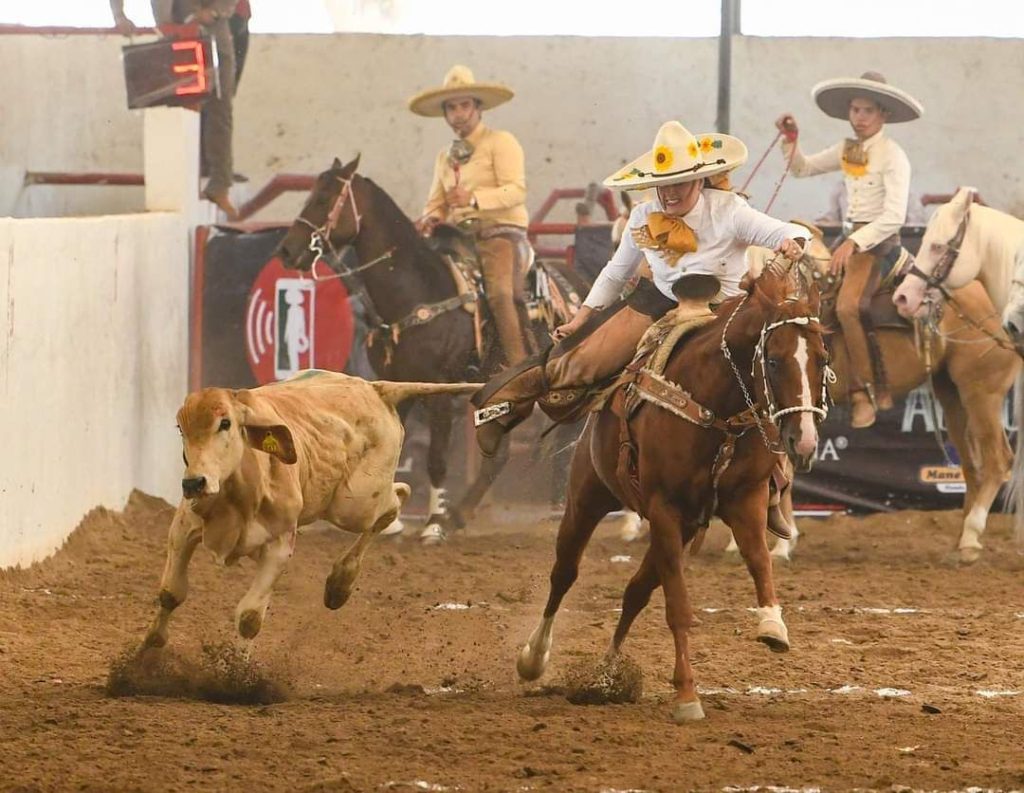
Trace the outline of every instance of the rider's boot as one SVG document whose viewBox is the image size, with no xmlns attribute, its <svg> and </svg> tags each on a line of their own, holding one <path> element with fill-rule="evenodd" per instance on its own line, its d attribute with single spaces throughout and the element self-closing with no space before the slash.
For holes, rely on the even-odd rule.
<svg viewBox="0 0 1024 793">
<path fill-rule="evenodd" d="M 473 413 L 478 445 L 485 456 L 494 456 L 504 435 L 531 415 L 536 400 L 546 391 L 547 384 L 544 372 L 547 356 L 534 356 L 507 370 L 473 396 L 472 401 L 479 408 Z"/>
<path fill-rule="evenodd" d="M 876 407 L 868 384 L 867 385 L 862 389 L 852 392 L 850 397 L 851 405 L 851 428 L 869 428 L 876 422 Z"/>
</svg>

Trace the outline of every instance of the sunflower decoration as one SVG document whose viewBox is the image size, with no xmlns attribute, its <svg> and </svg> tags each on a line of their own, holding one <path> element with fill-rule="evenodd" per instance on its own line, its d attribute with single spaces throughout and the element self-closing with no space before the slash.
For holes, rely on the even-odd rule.
<svg viewBox="0 0 1024 793">
<path fill-rule="evenodd" d="M 689 142 L 687 147 L 687 151 L 690 157 L 695 159 L 697 157 L 699 150 L 698 142 L 694 139 Z"/>
<path fill-rule="evenodd" d="M 710 136 L 702 137 L 699 142 L 700 151 L 705 155 L 711 153 L 713 149 L 722 148 L 722 141 L 715 139 Z"/>
<path fill-rule="evenodd" d="M 654 168 L 656 172 L 664 172 L 669 170 L 672 166 L 674 158 L 672 150 L 665 146 L 660 146 L 655 149 L 654 156 Z"/>
</svg>

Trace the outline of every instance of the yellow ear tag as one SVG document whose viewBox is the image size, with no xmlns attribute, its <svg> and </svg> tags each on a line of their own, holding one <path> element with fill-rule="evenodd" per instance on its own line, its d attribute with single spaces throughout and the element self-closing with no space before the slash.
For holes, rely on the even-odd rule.
<svg viewBox="0 0 1024 793">
<path fill-rule="evenodd" d="M 277 438 L 270 434 L 264 436 L 262 443 L 262 450 L 269 454 L 276 454 L 280 452 L 280 445 Z"/>
</svg>

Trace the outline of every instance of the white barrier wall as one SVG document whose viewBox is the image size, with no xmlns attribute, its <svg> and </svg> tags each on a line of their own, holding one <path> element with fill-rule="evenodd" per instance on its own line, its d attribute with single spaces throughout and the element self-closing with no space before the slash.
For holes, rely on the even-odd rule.
<svg viewBox="0 0 1024 793">
<path fill-rule="evenodd" d="M 0 219 L 0 439 L 0 569 L 40 559 L 57 549 L 86 512 L 97 505 L 120 509 L 134 487 L 175 501 L 180 490 L 181 450 L 173 416 L 187 390 L 187 229 L 178 214 L 155 214 L 71 219 Z"/>
<path fill-rule="evenodd" d="M 697 132 L 714 128 L 718 41 L 711 39 L 631 39 L 564 37 L 434 37 L 339 34 L 324 36 L 255 35 L 236 100 L 236 166 L 257 184 L 277 171 L 322 171 L 335 155 L 346 158 L 362 151 L 363 172 L 375 178 L 409 214 L 418 214 L 428 185 L 433 154 L 451 139 L 444 121 L 415 118 L 404 103 L 417 89 L 438 83 L 452 62 L 465 62 L 482 78 L 505 81 L 518 91 L 514 101 L 487 114 L 488 121 L 516 132 L 526 151 L 531 208 L 536 208 L 553 187 L 581 185 L 604 176 L 647 146 L 661 121 L 676 116 Z M 927 108 L 925 120 L 891 128 L 912 159 L 916 192 L 947 192 L 961 183 L 976 185 L 990 204 L 1024 216 L 1024 181 L 1014 159 L 1023 142 L 1024 48 L 1018 40 L 974 39 L 791 39 L 738 37 L 734 40 L 732 130 L 748 143 L 754 161 L 774 135 L 773 119 L 784 110 L 797 114 L 808 149 L 820 148 L 848 134 L 848 126 L 819 113 L 809 98 L 810 86 L 822 79 L 874 69 L 916 95 Z M 3 163 L 43 170 L 141 170 L 141 116 L 125 109 L 118 37 L 6 37 L 0 47 L 0 135 Z M 776 215 L 814 216 L 824 207 L 831 183 L 823 178 L 787 183 L 776 206 Z M 38 214 L 52 201 L 54 212 L 90 212 L 89 188 L 77 188 L 72 198 L 36 198 L 33 211 Z M 782 157 L 774 155 L 753 187 L 753 204 L 762 206 L 782 168 Z M 301 202 L 298 196 L 275 204 L 264 217 L 291 218 Z M 140 191 L 122 191 L 122 200 L 141 202 Z"/>
</svg>

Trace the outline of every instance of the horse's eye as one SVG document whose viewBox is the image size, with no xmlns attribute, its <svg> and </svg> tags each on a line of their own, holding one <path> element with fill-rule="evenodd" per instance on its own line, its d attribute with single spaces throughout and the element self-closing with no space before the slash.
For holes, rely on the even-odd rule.
<svg viewBox="0 0 1024 793">
<path fill-rule="evenodd" d="M 770 357 L 766 361 L 769 368 L 772 369 L 776 369 L 779 363 L 779 359 Z"/>
<path fill-rule="evenodd" d="M 231 428 L 231 422 L 229 418 L 225 418 L 221 420 L 219 426 L 218 431 L 225 431 Z"/>
<path fill-rule="evenodd" d="M 184 463 L 187 468 L 188 466 L 188 462 L 187 457 L 184 451 L 184 449 L 182 453 L 182 458 Z"/>
</svg>

